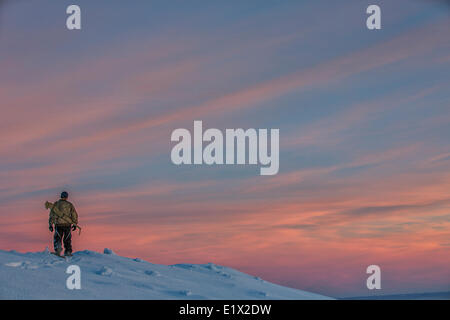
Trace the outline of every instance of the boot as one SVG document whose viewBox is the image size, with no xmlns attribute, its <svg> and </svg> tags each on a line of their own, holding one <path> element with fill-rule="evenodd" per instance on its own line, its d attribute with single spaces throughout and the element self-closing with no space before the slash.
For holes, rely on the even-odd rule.
<svg viewBox="0 0 450 320">
<path fill-rule="evenodd" d="M 71 257 L 72 256 L 72 252 L 68 251 L 65 251 L 64 254 L 64 256 Z"/>
</svg>

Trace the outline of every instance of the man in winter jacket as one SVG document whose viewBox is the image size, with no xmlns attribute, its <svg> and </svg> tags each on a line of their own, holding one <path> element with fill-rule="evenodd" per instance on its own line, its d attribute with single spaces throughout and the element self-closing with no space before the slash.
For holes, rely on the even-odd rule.
<svg viewBox="0 0 450 320">
<path fill-rule="evenodd" d="M 53 239 L 55 254 L 60 255 L 62 250 L 61 241 L 64 243 L 64 256 L 72 256 L 71 236 L 71 232 L 76 230 L 78 223 L 78 215 L 73 204 L 67 200 L 68 196 L 68 192 L 64 191 L 61 194 L 61 199 L 53 203 L 47 202 L 45 207 L 51 208 L 49 216 L 49 228 L 50 232 L 54 232 L 54 237 Z"/>
</svg>

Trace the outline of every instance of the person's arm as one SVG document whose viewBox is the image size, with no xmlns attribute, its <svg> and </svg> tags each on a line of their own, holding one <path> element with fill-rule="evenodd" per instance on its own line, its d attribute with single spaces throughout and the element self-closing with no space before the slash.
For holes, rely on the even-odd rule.
<svg viewBox="0 0 450 320">
<path fill-rule="evenodd" d="M 49 220 L 49 229 L 52 233 L 53 229 L 53 225 L 55 222 L 55 218 L 54 209 L 53 211 L 54 206 L 56 203 L 48 207 L 50 207 Z"/>
<path fill-rule="evenodd" d="M 76 210 L 73 204 L 72 203 L 72 207 L 71 214 L 72 222 L 77 225 L 78 225 L 78 215 Z"/>
</svg>

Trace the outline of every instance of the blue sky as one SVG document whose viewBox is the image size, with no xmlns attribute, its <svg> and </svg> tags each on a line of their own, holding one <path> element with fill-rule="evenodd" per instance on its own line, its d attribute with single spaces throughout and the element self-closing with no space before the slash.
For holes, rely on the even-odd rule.
<svg viewBox="0 0 450 320">
<path fill-rule="evenodd" d="M 382 294 L 449 290 L 449 177 L 450 139 L 449 74 L 450 69 L 449 6 L 445 1 L 376 1 L 382 11 L 382 30 L 370 31 L 365 27 L 367 1 L 226 1 L 135 1 L 131 4 L 120 1 L 75 1 L 82 9 L 82 31 L 67 31 L 65 8 L 74 1 L 8 1 L 0 10 L 0 97 L 2 109 L 0 151 L 1 249 L 38 250 L 50 243 L 42 202 L 56 198 L 62 188 L 69 190 L 86 231 L 74 244 L 77 249 L 112 247 L 122 255 L 143 257 L 155 263 L 210 262 L 227 265 L 281 284 L 335 296 L 369 295 L 365 282 L 365 266 L 378 263 L 385 272 L 386 282 Z M 177 128 L 192 129 L 194 120 L 202 120 L 205 128 L 280 128 L 280 173 L 272 177 L 259 177 L 259 166 L 174 166 L 170 160 L 170 133 Z"/>
</svg>

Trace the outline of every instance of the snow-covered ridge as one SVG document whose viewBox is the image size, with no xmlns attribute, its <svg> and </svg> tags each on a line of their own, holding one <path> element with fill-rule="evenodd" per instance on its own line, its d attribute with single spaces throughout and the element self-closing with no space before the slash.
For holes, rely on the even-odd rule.
<svg viewBox="0 0 450 320">
<path fill-rule="evenodd" d="M 325 296 L 277 285 L 243 273 L 233 269 L 213 264 L 193 264 L 161 265 L 153 264 L 137 258 L 133 259 L 119 256 L 109 249 L 105 249 L 104 254 L 88 250 L 77 252 L 71 258 L 63 259 L 50 254 L 47 250 L 40 252 L 21 253 L 14 251 L 6 251 L 0 250 L 0 299 L 330 299 Z M 81 272 L 81 290 L 69 290 L 66 286 L 66 280 L 70 275 L 65 273 L 68 265 L 79 265 Z"/>
</svg>

